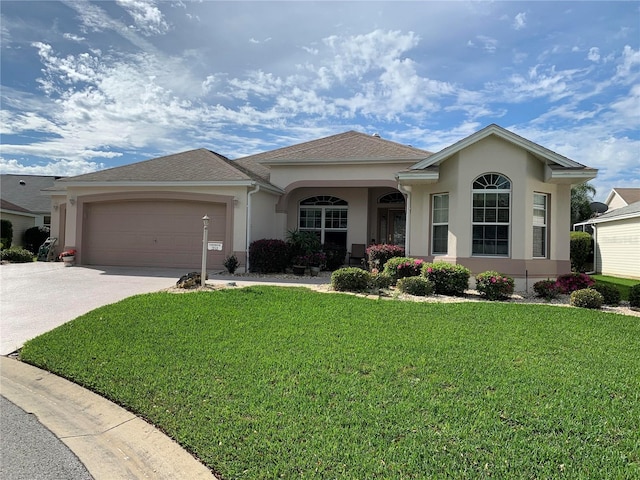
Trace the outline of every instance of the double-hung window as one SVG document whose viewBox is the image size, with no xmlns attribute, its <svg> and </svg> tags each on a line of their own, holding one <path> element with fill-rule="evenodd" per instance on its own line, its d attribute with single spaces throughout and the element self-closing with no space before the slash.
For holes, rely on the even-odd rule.
<svg viewBox="0 0 640 480">
<path fill-rule="evenodd" d="M 323 196 L 321 195 L 308 198 L 300 202 L 299 215 L 299 229 L 302 231 L 314 231 L 322 243 L 335 243 L 341 245 L 346 245 L 346 236 L 348 220 L 348 203 L 344 200 L 331 196 Z"/>
<path fill-rule="evenodd" d="M 533 212 L 533 258 L 547 258 L 547 226 L 548 204 L 548 197 L 546 194 L 534 193 Z"/>
<path fill-rule="evenodd" d="M 448 233 L 449 211 L 449 194 L 438 194 L 432 196 L 432 254 L 437 255 L 446 255 L 448 252 Z"/>
<path fill-rule="evenodd" d="M 510 205 L 511 183 L 507 177 L 497 173 L 489 173 L 479 177 L 473 182 L 472 199 L 472 255 L 481 256 L 499 256 L 508 257 L 510 250 Z"/>
</svg>

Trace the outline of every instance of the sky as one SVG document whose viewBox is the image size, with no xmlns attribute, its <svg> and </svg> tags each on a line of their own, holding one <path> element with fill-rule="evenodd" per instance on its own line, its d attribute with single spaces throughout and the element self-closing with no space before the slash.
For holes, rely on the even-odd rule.
<svg viewBox="0 0 640 480">
<path fill-rule="evenodd" d="M 488 125 L 494 123 L 580 163 L 600 170 L 592 183 L 597 191 L 595 199 L 603 201 L 613 187 L 640 187 L 640 2 L 636 1 L 469 1 L 250 2 L 122 0 L 110 1 L 1 1 L 0 172 L 41 175 L 76 175 L 197 148 L 207 148 L 232 159 L 352 130 L 436 152 Z"/>
</svg>

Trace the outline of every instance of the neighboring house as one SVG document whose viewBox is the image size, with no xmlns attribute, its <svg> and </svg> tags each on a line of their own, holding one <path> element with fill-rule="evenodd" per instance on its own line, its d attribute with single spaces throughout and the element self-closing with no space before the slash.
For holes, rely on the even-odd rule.
<svg viewBox="0 0 640 480">
<path fill-rule="evenodd" d="M 208 251 L 208 266 L 221 270 L 225 256 L 234 253 L 245 267 L 250 242 L 264 238 L 285 238 L 288 230 L 297 229 L 316 232 L 323 243 L 338 243 L 350 250 L 352 244 L 393 243 L 404 245 L 408 256 L 463 264 L 476 273 L 493 268 L 516 278 L 521 289 L 528 282 L 570 271 L 569 249 L 570 187 L 594 178 L 598 172 L 495 125 L 491 125 L 435 154 L 380 138 L 352 131 L 231 161 L 222 155 L 199 149 L 57 181 L 49 192 L 55 212 L 51 227 L 63 245 L 78 249 L 77 259 L 81 264 L 159 266 L 198 268 L 202 256 L 202 215 L 210 216 L 209 241 L 223 242 L 223 251 Z"/>
<path fill-rule="evenodd" d="M 627 206 L 633 203 L 640 201 L 640 188 L 613 188 L 604 203 L 609 207 L 608 211 Z"/>
<path fill-rule="evenodd" d="M 51 222 L 51 202 L 49 197 L 42 194 L 42 190 L 52 186 L 56 180 L 62 177 L 10 174 L 1 174 L 0 179 L 0 195 L 1 199 L 0 212 L 0 218 L 12 221 L 13 235 L 12 246 L 24 246 L 23 236 L 26 230 L 35 226 L 44 226 L 49 227 Z"/>
<path fill-rule="evenodd" d="M 640 200 L 628 205 L 613 209 L 586 222 L 593 227 L 595 271 L 604 275 L 627 278 L 640 279 Z M 614 189 L 618 191 L 622 189 Z"/>
</svg>

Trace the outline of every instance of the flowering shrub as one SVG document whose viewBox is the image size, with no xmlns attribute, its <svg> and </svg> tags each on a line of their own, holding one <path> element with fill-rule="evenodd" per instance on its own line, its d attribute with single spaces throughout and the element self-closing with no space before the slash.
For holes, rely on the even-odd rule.
<svg viewBox="0 0 640 480">
<path fill-rule="evenodd" d="M 425 278 L 420 276 L 408 276 L 398 280 L 397 285 L 397 290 L 403 293 L 416 296 L 427 296 L 432 294 L 434 289 L 433 283 Z"/>
<path fill-rule="evenodd" d="M 590 288 L 580 289 L 572 292 L 570 298 L 570 304 L 573 306 L 592 309 L 600 309 L 603 303 L 604 299 L 602 295 L 595 290 Z"/>
<path fill-rule="evenodd" d="M 283 240 L 273 239 L 261 239 L 251 243 L 249 247 L 249 260 L 251 272 L 268 273 L 275 273 L 284 272 L 288 262 L 288 249 L 287 245 Z"/>
<path fill-rule="evenodd" d="M 343 291 L 360 292 L 365 291 L 370 287 L 371 275 L 368 271 L 355 267 L 346 267 L 334 271 L 331 276 L 331 285 L 334 291 Z"/>
<path fill-rule="evenodd" d="M 400 279 L 413 276 L 420 276 L 422 267 L 424 261 L 420 259 L 415 259 L 407 257 L 393 257 L 385 263 L 383 272 L 391 277 L 393 285 Z"/>
<path fill-rule="evenodd" d="M 537 296 L 544 298 L 548 300 L 554 299 L 558 297 L 560 293 L 560 288 L 555 280 L 542 280 L 537 282 L 533 285 L 533 289 Z"/>
<path fill-rule="evenodd" d="M 370 246 L 366 249 L 366 253 L 368 262 L 368 266 L 370 270 L 375 268 L 380 269 L 384 267 L 388 260 L 394 257 L 401 257 L 405 255 L 405 251 L 403 247 L 397 245 L 385 244 L 375 244 Z"/>
<path fill-rule="evenodd" d="M 68 249 L 70 250 L 66 250 L 60 253 L 58 257 L 60 259 L 67 257 L 75 256 L 77 253 L 77 251 L 73 249 Z"/>
<path fill-rule="evenodd" d="M 559 275 L 556 282 L 560 293 L 569 294 L 574 291 L 587 288 L 595 284 L 595 281 L 589 276 L 583 273 L 572 273 L 568 274 Z"/>
<path fill-rule="evenodd" d="M 483 296 L 490 300 L 498 300 L 510 297 L 514 291 L 514 282 L 513 278 L 501 274 L 495 271 L 486 271 L 475 276 L 476 284 L 476 288 L 480 293 Z"/>
<path fill-rule="evenodd" d="M 468 288 L 468 283 L 470 276 L 470 270 L 463 266 L 458 264 L 450 264 L 446 262 L 437 262 L 433 263 L 425 263 L 422 267 L 422 276 L 434 283 L 434 291 L 436 294 L 460 296 L 464 296 L 464 290 Z"/>
</svg>

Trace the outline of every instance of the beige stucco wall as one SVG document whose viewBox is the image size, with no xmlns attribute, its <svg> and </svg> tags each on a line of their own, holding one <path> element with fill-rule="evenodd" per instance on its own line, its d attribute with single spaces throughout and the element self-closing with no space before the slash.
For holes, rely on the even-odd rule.
<svg viewBox="0 0 640 480">
<path fill-rule="evenodd" d="M 596 270 L 604 275 L 640 279 L 640 218 L 637 217 L 608 222 L 602 222 L 596 225 L 596 260 L 597 264 Z"/>
<path fill-rule="evenodd" d="M 431 195 L 441 193 L 449 193 L 449 226 L 448 255 L 434 259 L 466 264 L 472 269 L 479 268 L 475 273 L 494 267 L 512 275 L 524 276 L 526 271 L 531 275 L 545 275 L 567 268 L 569 260 L 569 223 L 570 185 L 557 185 L 544 182 L 544 164 L 524 150 L 494 136 L 490 136 L 462 150 L 441 164 L 438 183 L 422 185 L 412 185 L 411 190 L 411 228 L 409 244 L 410 255 L 431 258 Z M 478 177 L 487 173 L 499 173 L 511 179 L 511 210 L 510 257 L 473 257 L 471 253 L 472 245 L 472 183 Z M 548 259 L 533 259 L 533 196 L 534 192 L 549 194 L 548 231 Z"/>
</svg>

